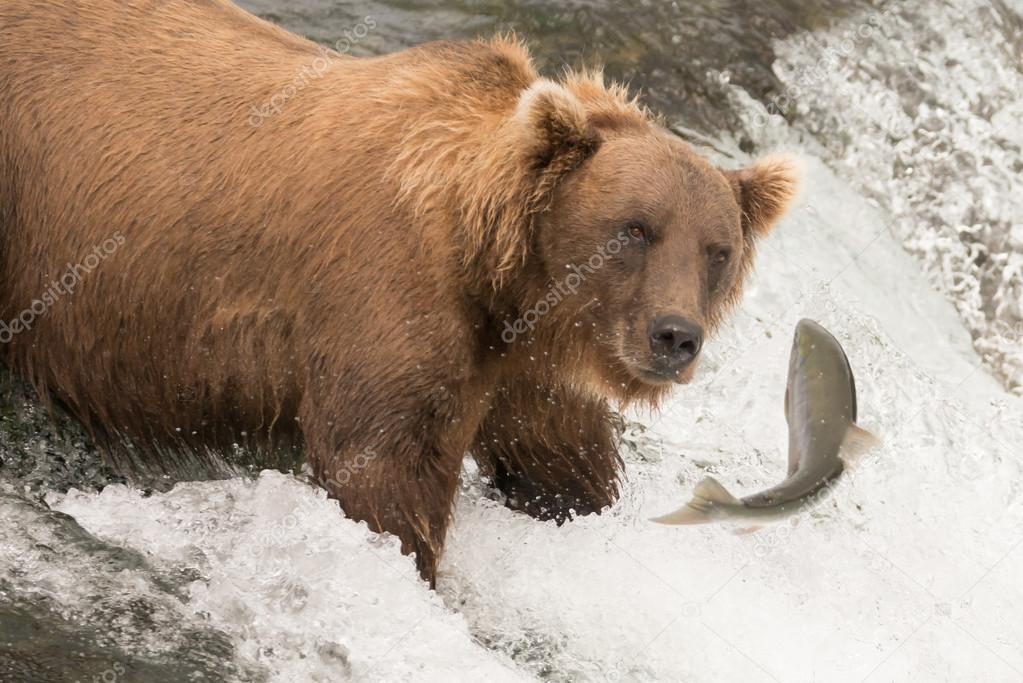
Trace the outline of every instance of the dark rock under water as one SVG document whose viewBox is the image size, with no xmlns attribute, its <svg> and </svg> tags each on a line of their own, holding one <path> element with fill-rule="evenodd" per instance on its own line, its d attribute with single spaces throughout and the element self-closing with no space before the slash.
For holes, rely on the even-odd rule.
<svg viewBox="0 0 1023 683">
<path fill-rule="evenodd" d="M 103 542 L 87 532 L 71 517 L 13 492 L 7 483 L 0 484 L 0 681 L 142 681 L 157 683 L 188 680 L 203 681 L 263 680 L 265 676 L 256 666 L 239 664 L 231 639 L 196 616 L 188 606 L 187 585 L 198 578 L 190 573 L 163 569 L 138 552 Z"/>
</svg>

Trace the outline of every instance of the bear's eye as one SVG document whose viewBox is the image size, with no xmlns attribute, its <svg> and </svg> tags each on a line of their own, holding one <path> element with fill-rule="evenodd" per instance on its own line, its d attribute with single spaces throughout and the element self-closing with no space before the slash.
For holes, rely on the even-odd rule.
<svg viewBox="0 0 1023 683">
<path fill-rule="evenodd" d="M 727 249 L 722 248 L 712 250 L 710 256 L 711 263 L 716 266 L 723 266 L 731 259 L 731 252 Z"/>
<path fill-rule="evenodd" d="M 725 269 L 731 257 L 731 252 L 728 248 L 722 247 L 713 247 L 708 250 L 708 257 L 710 265 L 708 273 L 709 284 L 711 291 L 717 291 L 725 273 Z"/>
<path fill-rule="evenodd" d="M 639 241 L 647 241 L 648 237 L 648 232 L 645 225 L 642 222 L 634 221 L 627 224 L 626 230 L 630 237 Z"/>
</svg>

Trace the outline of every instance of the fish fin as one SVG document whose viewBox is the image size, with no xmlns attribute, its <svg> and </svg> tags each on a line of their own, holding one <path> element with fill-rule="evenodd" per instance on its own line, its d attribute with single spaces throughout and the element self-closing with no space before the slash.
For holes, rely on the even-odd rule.
<svg viewBox="0 0 1023 683">
<path fill-rule="evenodd" d="M 705 477 L 696 486 L 692 500 L 680 508 L 668 514 L 649 520 L 658 523 L 672 525 L 680 525 L 699 524 L 712 521 L 708 513 L 711 503 L 740 504 L 742 503 L 729 493 L 721 484 L 711 477 Z"/>
<path fill-rule="evenodd" d="M 855 462 L 861 456 L 865 453 L 874 448 L 882 445 L 882 442 L 877 436 L 853 423 L 849 427 L 845 437 L 843 440 L 840 451 L 845 461 L 849 463 Z"/>
<path fill-rule="evenodd" d="M 752 525 L 754 526 L 742 527 L 738 528 L 733 531 L 733 534 L 742 536 L 751 534 L 756 532 L 763 528 L 762 526 L 758 525 Z"/>
<path fill-rule="evenodd" d="M 704 502 L 708 502 L 737 505 L 742 503 L 726 490 L 715 478 L 707 476 L 703 478 L 697 485 L 694 491 L 694 500 L 700 500 Z"/>
</svg>

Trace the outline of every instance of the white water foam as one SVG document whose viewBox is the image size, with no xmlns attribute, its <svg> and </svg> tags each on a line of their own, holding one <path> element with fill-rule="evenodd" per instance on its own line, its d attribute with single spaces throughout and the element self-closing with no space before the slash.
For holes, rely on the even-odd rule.
<svg viewBox="0 0 1023 683">
<path fill-rule="evenodd" d="M 776 73 L 787 86 L 788 104 L 779 97 L 777 110 L 790 109 L 797 129 L 815 138 L 830 163 L 861 192 L 879 202 L 892 216 L 892 227 L 907 249 L 922 261 L 933 282 L 953 301 L 974 337 L 977 349 L 1017 394 L 1023 391 L 1023 198 L 1019 183 L 1023 167 L 1023 37 L 1020 18 L 999 4 L 976 0 L 949 2 L 888 3 L 884 11 L 857 17 L 824 32 L 798 35 L 777 45 Z"/>
</svg>

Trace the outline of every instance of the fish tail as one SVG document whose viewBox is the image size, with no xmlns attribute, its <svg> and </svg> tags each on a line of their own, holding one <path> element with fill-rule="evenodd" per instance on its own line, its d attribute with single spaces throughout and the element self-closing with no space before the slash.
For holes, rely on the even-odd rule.
<svg viewBox="0 0 1023 683">
<path fill-rule="evenodd" d="M 671 525 L 686 525 L 707 523 L 713 520 L 710 513 L 714 503 L 735 504 L 741 503 L 733 496 L 717 481 L 711 477 L 705 477 L 696 486 L 692 500 L 677 510 L 662 516 L 650 519 L 654 522 Z"/>
</svg>

